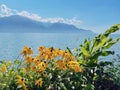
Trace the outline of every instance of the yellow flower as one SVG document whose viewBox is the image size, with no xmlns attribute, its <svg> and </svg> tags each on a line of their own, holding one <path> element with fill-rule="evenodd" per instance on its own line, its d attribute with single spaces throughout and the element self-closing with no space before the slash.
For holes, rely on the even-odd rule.
<svg viewBox="0 0 120 90">
<path fill-rule="evenodd" d="M 46 60 L 50 59 L 48 58 L 50 57 L 46 54 L 44 58 Z"/>
<path fill-rule="evenodd" d="M 59 50 L 59 54 L 60 56 L 64 56 L 65 51 L 63 50 Z"/>
<path fill-rule="evenodd" d="M 17 84 L 24 85 L 25 84 L 25 80 L 19 75 L 17 77 L 17 83 L 16 81 Z"/>
<path fill-rule="evenodd" d="M 6 65 L 3 65 L 1 69 L 1 70 L 3 73 L 7 72 L 7 68 Z"/>
<path fill-rule="evenodd" d="M 74 66 L 73 70 L 76 72 L 82 72 L 82 69 L 78 66 L 80 65 L 75 65 L 77 66 Z"/>
<path fill-rule="evenodd" d="M 23 78 L 19 75 L 17 77 L 16 84 L 21 85 L 22 85 L 22 86 L 24 90 L 28 90 L 28 89 L 25 84 L 25 79 Z"/>
<path fill-rule="evenodd" d="M 54 55 L 52 53 L 50 56 L 49 54 L 49 59 L 52 60 L 54 59 Z"/>
<path fill-rule="evenodd" d="M 38 49 L 40 51 L 42 51 L 46 48 L 44 46 L 40 46 Z"/>
<path fill-rule="evenodd" d="M 39 79 L 35 81 L 35 86 L 36 84 L 39 88 L 39 86 L 42 87 L 43 83 L 42 78 L 39 78 Z"/>
<path fill-rule="evenodd" d="M 41 72 L 45 72 L 44 71 L 47 67 L 47 63 L 43 62 L 42 61 L 39 65 L 38 63 L 38 68 L 39 68 Z"/>
<path fill-rule="evenodd" d="M 56 57 L 60 55 L 60 50 L 58 49 L 54 49 L 53 52 L 54 57 Z"/>
<path fill-rule="evenodd" d="M 41 63 L 40 57 L 36 57 L 36 59 L 35 57 L 33 62 L 38 65 L 40 63 Z"/>
<path fill-rule="evenodd" d="M 74 70 L 74 72 L 82 72 L 82 69 L 80 67 L 78 62 L 73 61 L 69 61 L 67 65 L 68 67 Z"/>
<path fill-rule="evenodd" d="M 37 68 L 35 66 L 31 66 L 30 69 L 32 71 L 37 72 Z"/>
<path fill-rule="evenodd" d="M 57 60 L 56 63 L 56 67 L 60 69 L 65 70 L 67 69 L 65 64 L 63 60 Z"/>
<path fill-rule="evenodd" d="M 26 46 L 25 45 L 21 52 L 21 54 L 26 55 L 24 56 L 29 55 L 33 53 L 32 49 Z"/>
<path fill-rule="evenodd" d="M 31 56 L 27 55 L 25 59 L 26 63 L 31 64 L 33 62 L 34 58 Z"/>
</svg>

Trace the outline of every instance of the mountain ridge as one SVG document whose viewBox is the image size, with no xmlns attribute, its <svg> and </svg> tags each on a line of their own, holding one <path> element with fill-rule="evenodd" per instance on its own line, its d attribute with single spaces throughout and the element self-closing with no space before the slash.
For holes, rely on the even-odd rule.
<svg viewBox="0 0 120 90">
<path fill-rule="evenodd" d="M 27 32 L 30 33 L 28 32 L 33 33 L 93 33 L 93 32 L 89 30 L 81 29 L 78 28 L 73 25 L 62 23 L 56 22 L 58 23 L 46 23 L 33 20 L 26 17 L 21 16 L 17 15 L 11 15 L 13 16 L 4 17 L 0 17 L 0 32 L 13 32 L 18 33 L 16 32 L 21 33 Z"/>
</svg>

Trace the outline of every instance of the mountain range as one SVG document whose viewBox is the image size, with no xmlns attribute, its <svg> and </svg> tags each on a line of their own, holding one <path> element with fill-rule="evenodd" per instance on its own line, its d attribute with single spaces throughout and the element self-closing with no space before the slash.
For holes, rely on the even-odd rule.
<svg viewBox="0 0 120 90">
<path fill-rule="evenodd" d="M 73 25 L 62 23 L 56 22 L 58 23 L 46 23 L 33 20 L 26 17 L 21 16 L 17 15 L 11 15 L 13 16 L 4 17 L 0 17 L 0 32 L 3 33 L 7 33 L 5 32 L 10 33 L 93 33 L 93 32 L 89 30 L 81 29 L 78 28 Z"/>
</svg>

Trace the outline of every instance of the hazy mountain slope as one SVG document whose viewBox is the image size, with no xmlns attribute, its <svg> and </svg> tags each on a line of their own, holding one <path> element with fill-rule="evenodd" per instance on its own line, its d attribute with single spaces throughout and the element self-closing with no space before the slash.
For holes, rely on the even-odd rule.
<svg viewBox="0 0 120 90">
<path fill-rule="evenodd" d="M 4 17 L 0 17 L 0 32 L 19 32 L 17 33 L 22 32 L 20 33 L 29 32 L 27 33 L 31 32 L 35 33 L 33 32 L 42 33 L 93 33 L 92 31 L 81 29 L 79 29 L 72 25 L 61 23 L 45 23 L 32 20 L 28 18 L 16 15 L 12 15 L 14 16 Z"/>
</svg>

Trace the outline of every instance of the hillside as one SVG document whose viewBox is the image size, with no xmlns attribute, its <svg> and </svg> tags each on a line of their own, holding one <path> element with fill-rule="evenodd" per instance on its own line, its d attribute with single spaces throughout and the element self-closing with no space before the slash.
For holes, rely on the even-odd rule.
<svg viewBox="0 0 120 90">
<path fill-rule="evenodd" d="M 12 15 L 14 16 L 4 17 L 0 17 L 0 32 L 6 33 L 4 32 L 19 33 L 93 33 L 93 32 L 88 30 L 80 29 L 72 25 L 67 24 L 63 23 L 46 23 L 40 22 L 33 20 L 30 19 L 22 16 L 16 15 Z"/>
</svg>

